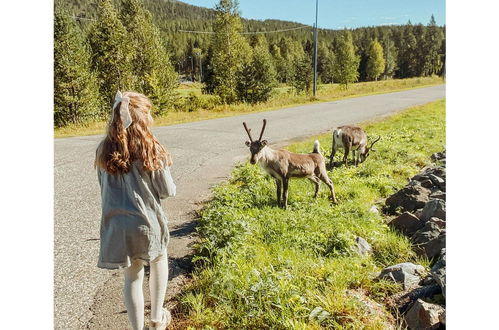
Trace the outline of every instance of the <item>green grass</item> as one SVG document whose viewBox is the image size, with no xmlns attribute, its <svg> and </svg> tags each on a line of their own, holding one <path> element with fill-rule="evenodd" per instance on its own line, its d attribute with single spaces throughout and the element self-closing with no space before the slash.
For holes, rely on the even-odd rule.
<svg viewBox="0 0 499 330">
<path fill-rule="evenodd" d="M 276 207 L 274 182 L 258 166 L 243 164 L 234 168 L 230 181 L 215 188 L 213 199 L 202 212 L 198 230 L 202 239 L 194 260 L 197 265 L 191 285 L 181 299 L 180 312 L 184 318 L 183 323 L 196 328 L 249 329 L 319 329 L 323 328 L 368 329 L 384 329 L 388 323 L 394 324 L 394 318 L 382 304 L 374 313 L 365 307 L 365 299 L 380 302 L 401 287 L 384 281 L 379 282 L 372 279 L 374 274 L 383 267 L 397 263 L 411 261 L 428 266 L 428 261 L 416 257 L 407 238 L 390 229 L 382 215 L 369 212 L 370 207 L 406 184 L 409 178 L 430 162 L 430 155 L 445 147 L 445 99 L 422 106 L 415 107 L 381 121 L 362 125 L 370 136 L 383 136 L 376 148 L 366 162 L 357 166 L 340 166 L 328 172 L 334 183 L 339 204 L 332 207 L 328 200 L 328 192 L 323 184 L 318 199 L 313 200 L 313 185 L 307 180 L 294 179 L 290 181 L 289 205 L 287 211 Z M 311 151 L 314 139 L 318 138 L 326 153 L 330 152 L 331 136 L 326 134 L 289 146 L 290 151 L 307 153 Z M 352 249 L 356 235 L 365 238 L 373 248 L 373 255 L 361 258 Z M 342 158 L 341 151 L 335 157 Z"/>
<path fill-rule="evenodd" d="M 260 112 L 295 106 L 302 104 L 322 102 L 389 92 L 395 92 L 415 88 L 436 85 L 444 83 L 443 79 L 439 77 L 418 77 L 420 78 L 395 79 L 372 82 L 366 82 L 351 84 L 347 90 L 337 84 L 327 84 L 319 85 L 316 98 L 306 95 L 296 95 L 290 87 L 282 86 L 275 89 L 273 97 L 268 102 L 252 105 L 244 103 L 232 105 L 220 105 L 216 97 L 212 95 L 205 95 L 201 93 L 202 85 L 198 83 L 189 85 L 181 85 L 177 91 L 179 97 L 174 111 L 167 112 L 164 116 L 155 118 L 154 126 L 165 126 L 190 122 L 238 115 L 253 112 Z M 54 129 L 54 138 L 101 134 L 105 133 L 107 121 L 99 121 L 80 125 L 72 125 Z"/>
</svg>

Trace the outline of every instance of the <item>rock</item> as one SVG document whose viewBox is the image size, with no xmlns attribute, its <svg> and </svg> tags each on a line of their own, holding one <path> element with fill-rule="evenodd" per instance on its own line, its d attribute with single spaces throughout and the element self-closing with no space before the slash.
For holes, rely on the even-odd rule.
<svg viewBox="0 0 499 330">
<path fill-rule="evenodd" d="M 446 225 L 446 221 L 435 217 L 432 217 L 428 222 L 434 223 L 435 224 L 441 229 L 445 229 Z"/>
<path fill-rule="evenodd" d="M 445 229 L 440 228 L 440 225 L 433 221 L 427 221 L 424 227 L 420 229 L 411 237 L 411 241 L 415 244 L 414 251 L 419 255 L 425 255 L 429 258 L 433 258 L 439 255 L 441 251 L 441 249 L 445 248 L 445 244 L 446 238 Z"/>
<path fill-rule="evenodd" d="M 387 207 L 390 212 L 394 212 L 397 208 L 401 207 L 403 211 L 411 212 L 419 208 L 423 208 L 429 200 L 429 194 L 432 192 L 426 188 L 416 184 L 410 184 L 405 187 L 393 195 L 387 198 L 386 203 Z"/>
<path fill-rule="evenodd" d="M 421 218 L 422 212 L 422 208 L 418 209 L 413 212 L 413 215 L 417 217 L 419 219 Z"/>
<path fill-rule="evenodd" d="M 433 161 L 442 160 L 446 158 L 446 152 L 445 150 L 442 152 L 438 152 L 431 155 L 431 158 Z"/>
<path fill-rule="evenodd" d="M 446 219 L 446 212 L 445 201 L 440 199 L 434 199 L 426 203 L 423 209 L 422 214 L 420 218 L 421 221 L 426 222 L 432 217 L 436 217 L 441 219 L 444 220 Z"/>
<path fill-rule="evenodd" d="M 420 229 L 424 226 L 423 222 L 419 220 L 416 216 L 408 212 L 405 212 L 400 215 L 392 220 L 388 225 L 400 231 L 409 236 L 413 235 L 416 231 Z"/>
<path fill-rule="evenodd" d="M 442 231 L 437 224 L 428 221 L 423 227 L 416 232 L 414 234 L 411 238 L 412 242 L 416 244 L 425 244 L 434 239 L 438 238 L 440 234 Z"/>
<path fill-rule="evenodd" d="M 429 197 L 431 198 L 429 199 L 441 199 L 445 201 L 446 199 L 446 193 L 439 190 L 436 191 L 431 193 Z"/>
<path fill-rule="evenodd" d="M 418 247 L 423 249 L 425 254 L 428 258 L 432 258 L 436 257 L 440 255 L 442 249 L 445 248 L 446 240 L 446 235 L 447 234 L 443 233 L 437 238 L 432 240 L 425 244 Z"/>
<path fill-rule="evenodd" d="M 420 185 L 423 187 L 430 189 L 434 186 L 434 184 L 432 180 L 428 178 L 429 179 L 426 179 L 422 181 L 420 181 Z"/>
<path fill-rule="evenodd" d="M 356 244 L 354 248 L 355 250 L 359 255 L 366 256 L 372 253 L 372 248 L 366 240 L 361 237 L 357 236 L 359 237 L 356 237 Z"/>
<path fill-rule="evenodd" d="M 442 178 L 433 174 L 429 174 L 428 176 L 429 178 L 435 186 L 439 187 L 443 192 L 444 190 L 445 192 L 446 188 L 445 180 Z"/>
<path fill-rule="evenodd" d="M 431 268 L 431 272 L 430 273 L 432 277 L 437 283 L 441 288 L 443 296 L 445 297 L 446 295 L 446 251 L 445 247 L 444 249 L 442 249 L 440 254 L 441 256 L 440 260 Z"/>
<path fill-rule="evenodd" d="M 412 306 L 405 315 L 405 320 L 409 329 L 437 329 L 440 325 L 440 317 L 445 311 L 444 307 L 440 306 L 440 305 L 428 303 L 420 299 L 418 299 Z"/>
<path fill-rule="evenodd" d="M 404 291 L 409 288 L 417 286 L 425 272 L 425 270 L 423 266 L 407 262 L 387 267 L 383 269 L 377 279 L 383 279 L 394 282 L 403 284 Z"/>
</svg>

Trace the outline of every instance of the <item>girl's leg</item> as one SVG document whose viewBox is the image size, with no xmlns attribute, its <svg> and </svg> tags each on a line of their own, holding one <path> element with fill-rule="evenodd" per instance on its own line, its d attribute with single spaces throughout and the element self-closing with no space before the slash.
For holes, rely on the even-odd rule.
<svg viewBox="0 0 499 330">
<path fill-rule="evenodd" d="M 165 297 L 166 289 L 168 281 L 168 260 L 166 250 L 163 255 L 150 262 L 150 276 L 149 280 L 151 301 L 151 321 L 158 322 L 162 320 L 163 314 L 162 310 L 163 304 Z"/>
<path fill-rule="evenodd" d="M 124 300 L 129 320 L 134 330 L 142 330 L 144 325 L 144 299 L 142 287 L 143 287 L 144 271 L 144 263 L 139 260 L 134 260 L 131 266 L 125 269 Z"/>
</svg>

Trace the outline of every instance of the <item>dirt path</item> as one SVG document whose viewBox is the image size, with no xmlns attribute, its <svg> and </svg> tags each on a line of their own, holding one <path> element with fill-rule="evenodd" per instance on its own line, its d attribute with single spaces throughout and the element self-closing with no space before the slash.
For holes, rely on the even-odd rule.
<svg viewBox="0 0 499 330">
<path fill-rule="evenodd" d="M 170 269 L 169 297 L 176 293 L 184 282 L 190 264 L 188 259 L 194 239 L 192 235 L 195 225 L 196 212 L 210 195 L 210 188 L 216 183 L 225 179 L 235 162 L 245 159 L 248 152 L 244 144 L 246 137 L 241 121 L 247 121 L 250 127 L 260 127 L 262 118 L 267 118 L 268 122 L 265 136 L 272 145 L 281 145 L 325 132 L 338 125 L 355 123 L 384 116 L 411 106 L 422 104 L 445 97 L 445 85 L 392 93 L 301 106 L 287 109 L 156 128 L 154 132 L 161 142 L 167 146 L 174 158 L 173 175 L 177 185 L 177 196 L 164 202 L 170 220 L 171 240 L 169 245 Z M 54 171 L 55 175 L 54 268 L 55 329 L 126 329 L 127 318 L 121 295 L 122 280 L 120 272 L 101 270 L 96 267 L 99 243 L 100 196 L 93 161 L 96 146 L 102 136 L 55 139 Z M 321 146 L 327 150 L 331 146 Z"/>
</svg>

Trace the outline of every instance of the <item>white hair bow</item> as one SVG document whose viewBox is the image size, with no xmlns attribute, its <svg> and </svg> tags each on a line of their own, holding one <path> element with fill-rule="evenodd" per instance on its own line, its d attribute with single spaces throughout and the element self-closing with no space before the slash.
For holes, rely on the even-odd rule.
<svg viewBox="0 0 499 330">
<path fill-rule="evenodd" d="M 114 103 L 113 107 L 113 111 L 120 102 L 121 102 L 120 111 L 120 117 L 125 129 L 129 127 L 132 123 L 132 119 L 129 110 L 129 104 L 130 100 L 128 96 L 123 96 L 121 92 L 119 90 L 116 94 Z"/>
</svg>

